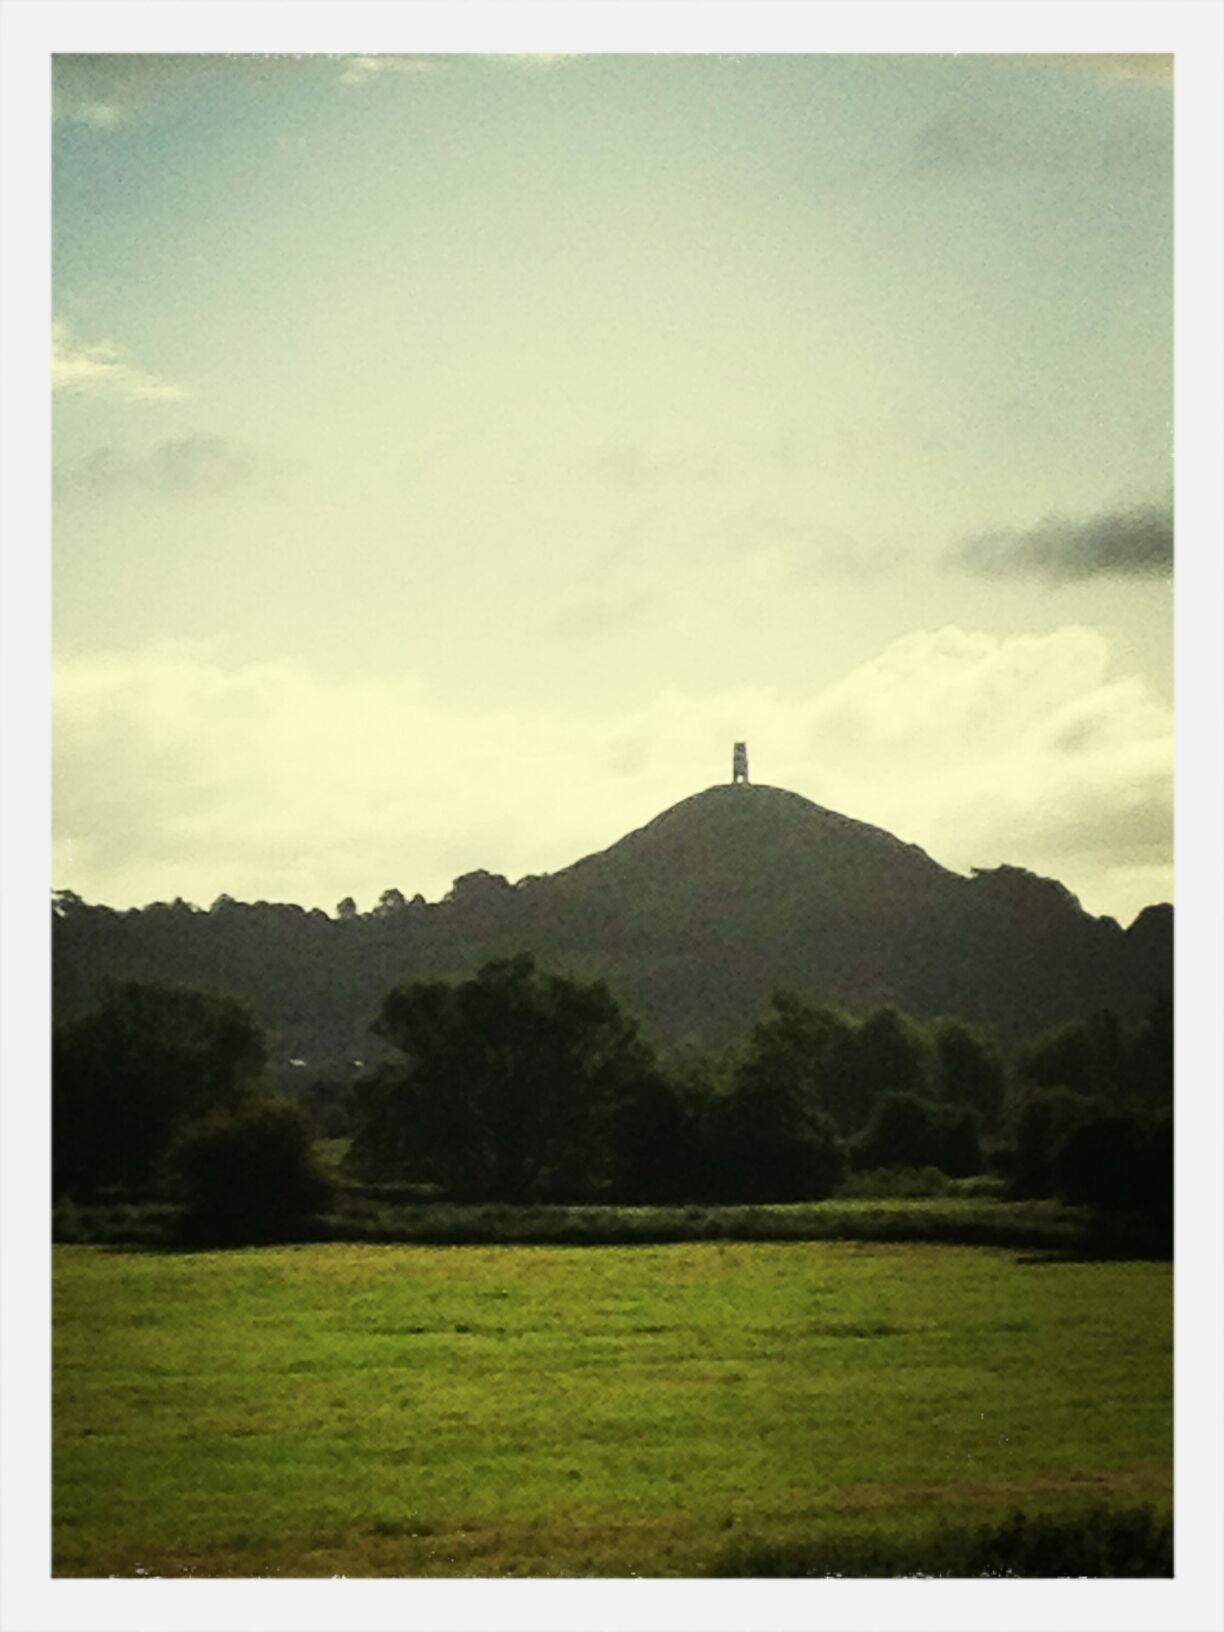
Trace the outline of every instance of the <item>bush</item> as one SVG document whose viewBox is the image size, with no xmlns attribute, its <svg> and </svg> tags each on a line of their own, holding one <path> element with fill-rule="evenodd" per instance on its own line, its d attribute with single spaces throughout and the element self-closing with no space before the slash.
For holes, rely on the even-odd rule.
<svg viewBox="0 0 1224 1632">
<path fill-rule="evenodd" d="M 808 1544 L 737 1548 L 717 1560 L 709 1574 L 720 1577 L 792 1578 L 831 1577 L 871 1579 L 907 1577 L 1122 1578 L 1168 1578 L 1173 1574 L 1173 1534 L 1171 1521 L 1146 1506 L 1132 1509 L 1099 1507 L 1079 1513 L 1029 1516 L 1017 1510 L 1006 1521 L 978 1526 L 945 1526 L 915 1538 L 849 1531 Z"/>
<path fill-rule="evenodd" d="M 169 1152 L 167 1166 L 173 1187 L 186 1205 L 186 1225 L 192 1235 L 227 1241 L 269 1239 L 328 1206 L 332 1188 L 315 1163 L 309 1127 L 298 1106 L 286 1099 L 271 1096 L 249 1099 L 234 1107 L 218 1110 L 184 1128 Z"/>
<path fill-rule="evenodd" d="M 856 1171 L 848 1176 L 839 1189 L 839 1197 L 850 1199 L 899 1199 L 943 1196 L 950 1192 L 951 1186 L 947 1175 L 936 1167 L 928 1166 L 921 1168 L 897 1167 Z"/>
</svg>

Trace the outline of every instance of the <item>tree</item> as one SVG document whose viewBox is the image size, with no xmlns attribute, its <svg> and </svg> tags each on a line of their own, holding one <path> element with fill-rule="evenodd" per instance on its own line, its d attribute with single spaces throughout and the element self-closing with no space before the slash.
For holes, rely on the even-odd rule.
<svg viewBox="0 0 1224 1632">
<path fill-rule="evenodd" d="M 265 1039 L 250 1012 L 235 999 L 181 987 L 124 982 L 107 985 L 98 1009 L 56 1028 L 53 1044 L 53 1181 L 56 1192 L 87 1194 L 101 1186 L 116 1184 L 138 1190 L 152 1185 L 156 1167 L 179 1127 L 186 1121 L 234 1100 L 266 1063 Z"/>
<path fill-rule="evenodd" d="M 1060 1179 L 1063 1150 L 1075 1130 L 1092 1116 L 1094 1109 L 1092 1101 L 1065 1088 L 1038 1087 L 1030 1090 L 1021 1098 L 1014 1114 L 1014 1128 L 1009 1187 L 1016 1194 L 1022 1196 L 1049 1196 L 1057 1193 Z"/>
<path fill-rule="evenodd" d="M 602 982 L 590 984 L 537 971 L 532 958 L 525 954 L 484 966 L 473 979 L 454 984 L 429 979 L 399 987 L 386 998 L 375 1030 L 404 1053 L 405 1067 L 385 1074 L 359 1101 L 358 1157 L 380 1136 L 392 1141 L 417 1177 L 439 1184 L 452 1196 L 464 1199 L 514 1201 L 567 1198 L 594 1191 L 610 1177 L 610 1125 L 615 1107 L 638 1090 L 654 1069 L 653 1057 Z"/>
<path fill-rule="evenodd" d="M 825 1069 L 834 1039 L 845 1023 L 831 1013 L 812 1010 L 791 993 L 777 992 L 771 1000 L 771 1012 L 754 1027 L 744 1051 L 732 1061 L 728 1086 L 710 1102 L 707 1160 L 711 1193 L 731 1202 L 816 1200 L 830 1193 L 845 1175 L 845 1149 L 833 1120 L 820 1108 Z"/>
<path fill-rule="evenodd" d="M 893 1167 L 918 1168 L 934 1164 L 936 1122 L 930 1106 L 915 1094 L 907 1092 L 891 1092 L 883 1095 L 877 1103 L 870 1121 L 855 1146 L 855 1166 L 866 1169 Z"/>
<path fill-rule="evenodd" d="M 1047 1087 L 1064 1087 L 1084 1095 L 1111 1094 L 1116 1092 L 1122 1072 L 1123 1052 L 1121 1030 L 1117 1015 L 1109 1010 L 1102 1010 L 1088 1019 L 1063 1025 L 1039 1037 L 1021 1053 L 1020 1074 L 1030 1082 Z"/>
<path fill-rule="evenodd" d="M 611 1198 L 633 1204 L 693 1201 L 700 1191 L 704 1124 L 703 1112 L 709 1096 L 707 1088 L 682 1066 L 674 1065 L 668 1070 L 645 1071 L 619 1095 L 611 1115 Z"/>
<path fill-rule="evenodd" d="M 975 1110 L 968 1106 L 957 1108 L 939 1105 L 935 1112 L 930 1149 L 929 1162 L 950 1177 L 961 1178 L 979 1174 L 983 1168 L 979 1118 Z"/>
<path fill-rule="evenodd" d="M 391 887 L 383 891 L 379 898 L 378 904 L 375 910 L 375 915 L 382 917 L 389 916 L 404 909 L 407 905 L 404 895 L 398 888 Z"/>
<path fill-rule="evenodd" d="M 856 1069 L 854 1025 L 846 1015 L 832 1009 L 811 1007 L 789 991 L 776 991 L 771 998 L 770 1009 L 753 1027 L 737 1068 L 742 1082 L 750 1078 L 782 1088 L 810 1110 L 826 1112 L 843 1131 L 852 1131 L 865 1121 L 868 1109 Z"/>
<path fill-rule="evenodd" d="M 1171 1228 L 1172 1192 L 1172 1114 L 1167 1110 L 1153 1112 L 1134 1104 L 1124 1109 L 1102 1108 L 1086 1116 L 1066 1135 L 1056 1155 L 1054 1176 L 1057 1192 L 1068 1201 L 1088 1204 L 1102 1211 L 1143 1213 L 1166 1232 Z"/>
<path fill-rule="evenodd" d="M 925 1039 L 912 1022 L 893 1009 L 887 1008 L 874 1012 L 859 1026 L 855 1041 L 855 1074 L 862 1103 L 871 1107 L 887 1093 L 905 1093 L 923 1096 L 929 1091 L 931 1075 L 928 1050 Z"/>
<path fill-rule="evenodd" d="M 1127 1090 L 1147 1101 L 1167 1105 L 1172 1103 L 1174 1074 L 1174 1014 L 1172 993 L 1164 990 L 1155 997 L 1144 1019 L 1136 1031 L 1126 1052 L 1123 1070 L 1124 1083 Z"/>
<path fill-rule="evenodd" d="M 835 1190 L 847 1172 L 846 1146 L 831 1118 L 800 1103 L 792 1092 L 762 1082 L 739 1078 L 712 1104 L 706 1157 L 707 1185 L 712 1199 L 727 1202 L 792 1202 L 823 1199 Z"/>
<path fill-rule="evenodd" d="M 166 1167 L 178 1195 L 186 1204 L 189 1231 L 210 1239 L 232 1241 L 264 1239 L 324 1208 L 330 1196 L 330 1185 L 314 1162 L 309 1126 L 300 1108 L 284 1097 L 251 1097 L 215 1110 L 180 1129 L 167 1154 Z"/>
<path fill-rule="evenodd" d="M 989 1125 L 996 1120 L 1002 1108 L 1006 1087 L 1006 1070 L 997 1049 L 980 1032 L 958 1020 L 944 1020 L 937 1023 L 933 1035 L 937 1072 L 937 1086 L 941 1098 L 950 1105 L 973 1110 Z"/>
</svg>

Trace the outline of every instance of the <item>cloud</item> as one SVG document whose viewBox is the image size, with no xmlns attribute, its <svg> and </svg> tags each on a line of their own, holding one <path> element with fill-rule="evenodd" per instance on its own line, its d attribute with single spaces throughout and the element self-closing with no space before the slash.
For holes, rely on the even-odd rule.
<svg viewBox="0 0 1224 1632">
<path fill-rule="evenodd" d="M 99 447 L 86 457 L 55 468 L 56 490 L 63 496 L 98 497 L 118 491 L 135 489 L 169 498 L 208 498 L 251 486 L 267 471 L 267 461 L 246 445 L 224 436 L 201 431 L 157 442 L 147 453 L 134 457 L 124 455 L 112 446 Z"/>
<path fill-rule="evenodd" d="M 52 326 L 52 390 L 65 395 L 101 396 L 128 402 L 181 400 L 188 394 L 183 388 L 150 375 L 125 361 L 116 347 L 108 341 L 88 343 L 74 339 L 66 323 L 57 319 Z"/>
<path fill-rule="evenodd" d="M 626 443 L 603 447 L 580 462 L 581 470 L 600 484 L 617 491 L 636 493 L 649 489 L 716 481 L 726 474 L 729 461 L 727 451 L 714 448 L 662 448 Z"/>
<path fill-rule="evenodd" d="M 1173 519 L 1170 505 L 1152 502 L 1125 508 L 1116 508 L 1077 520 L 1052 514 L 1025 531 L 997 531 L 972 537 L 955 547 L 948 558 L 951 564 L 982 576 L 1070 581 L 1102 577 L 1169 577 L 1173 567 Z"/>
<path fill-rule="evenodd" d="M 106 131 L 113 130 L 128 122 L 132 116 L 132 110 L 112 101 L 83 100 L 75 102 L 58 104 L 53 109 L 53 117 L 84 125 L 92 129 Z"/>
<path fill-rule="evenodd" d="M 457 874 L 482 866 L 514 877 L 558 868 L 613 841 L 687 794 L 729 777 L 731 742 L 748 740 L 754 776 L 891 831 L 959 870 L 1008 862 L 1062 878 L 1091 908 L 1127 920 L 1148 901 L 1168 896 L 1172 718 L 1137 679 L 1112 675 L 1108 642 L 1091 628 L 1074 628 L 1003 638 L 951 629 L 913 633 L 809 698 L 782 698 L 767 688 L 694 698 L 669 689 L 631 715 L 591 721 L 554 715 L 462 711 L 426 694 L 410 676 L 380 682 L 332 681 L 299 661 L 227 666 L 205 648 L 174 644 L 58 661 L 55 672 L 55 883 L 117 905 L 182 895 L 205 905 L 220 892 L 328 907 L 349 892 L 368 905 L 389 885 L 437 898 Z"/>
<path fill-rule="evenodd" d="M 496 54 L 475 53 L 461 57 L 381 54 L 352 56 L 344 59 L 338 82 L 351 87 L 361 87 L 386 76 L 433 76 L 449 71 L 457 61 L 471 60 L 493 64 L 509 70 L 533 73 L 547 72 L 575 59 L 576 53 L 518 53 Z"/>
<path fill-rule="evenodd" d="M 705 537 L 717 546 L 743 556 L 771 556 L 780 573 L 806 578 L 831 574 L 841 577 L 873 577 L 893 570 L 905 559 L 906 551 L 887 545 L 868 545 L 843 530 L 828 525 L 813 518 L 756 502 L 728 513 L 710 528 Z"/>
<path fill-rule="evenodd" d="M 615 491 L 637 493 L 713 483 L 737 477 L 760 479 L 793 473 L 800 452 L 793 441 L 786 438 L 757 441 L 730 439 L 707 443 L 611 443 L 583 452 L 572 463 L 576 473 Z"/>
<path fill-rule="evenodd" d="M 651 615 L 652 605 L 649 595 L 639 592 L 592 594 L 569 599 L 545 620 L 542 627 L 545 633 L 577 640 L 593 639 L 640 624 Z"/>
<path fill-rule="evenodd" d="M 577 53 L 510 53 L 508 54 L 483 54 L 483 60 L 514 70 L 537 71 L 547 71 L 574 60 L 581 54 Z"/>
<path fill-rule="evenodd" d="M 356 88 L 367 85 L 376 79 L 391 76 L 429 77 L 441 73 L 445 65 L 440 60 L 426 56 L 362 55 L 348 57 L 339 76 L 339 83 Z"/>
</svg>

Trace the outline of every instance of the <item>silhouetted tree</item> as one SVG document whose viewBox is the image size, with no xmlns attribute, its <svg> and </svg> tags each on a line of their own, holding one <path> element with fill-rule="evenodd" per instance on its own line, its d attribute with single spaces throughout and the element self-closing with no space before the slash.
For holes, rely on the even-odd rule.
<svg viewBox="0 0 1224 1632">
<path fill-rule="evenodd" d="M 233 1100 L 264 1065 L 266 1054 L 263 1036 L 248 1010 L 234 999 L 185 988 L 126 982 L 109 984 L 97 1010 L 56 1028 L 53 1046 L 53 1179 L 55 1190 L 86 1194 L 100 1186 L 118 1184 L 137 1189 L 147 1187 L 174 1134 L 185 1121 Z"/>
<path fill-rule="evenodd" d="M 983 1169 L 979 1119 L 976 1112 L 968 1106 L 959 1108 L 939 1106 L 935 1109 L 929 1153 L 929 1162 L 952 1178 L 962 1178 L 979 1174 Z"/>
<path fill-rule="evenodd" d="M 1103 1009 L 1088 1019 L 1063 1025 L 1037 1039 L 1023 1050 L 1020 1057 L 1020 1075 L 1038 1086 L 1067 1088 L 1084 1095 L 1112 1094 L 1117 1091 L 1122 1070 L 1123 1044 L 1121 1029 L 1117 1014 Z"/>
<path fill-rule="evenodd" d="M 912 1022 L 889 1007 L 872 1013 L 858 1028 L 855 1040 L 855 1074 L 864 1103 L 871 1107 L 886 1094 L 905 1093 L 922 1096 L 929 1092 L 931 1077 L 930 1058 L 925 1038 Z"/>
<path fill-rule="evenodd" d="M 860 1168 L 909 1167 L 918 1168 L 933 1164 L 936 1124 L 932 1108 L 916 1094 L 905 1092 L 889 1092 L 881 1096 L 864 1131 L 854 1145 L 855 1165 Z"/>
<path fill-rule="evenodd" d="M 994 1045 L 975 1029 L 958 1020 L 944 1020 L 937 1023 L 933 1031 L 937 1073 L 937 1087 L 941 1098 L 950 1105 L 972 1109 L 989 1125 L 996 1121 L 1002 1109 L 1006 1087 L 1006 1073 L 1002 1058 Z"/>
<path fill-rule="evenodd" d="M 1171 1105 L 1174 1085 L 1174 1011 L 1172 993 L 1164 990 L 1155 997 L 1145 1017 L 1130 1041 L 1122 1071 L 1126 1091 L 1150 1102 Z"/>
<path fill-rule="evenodd" d="M 384 890 L 380 896 L 375 912 L 376 916 L 387 916 L 402 910 L 407 906 L 406 899 L 399 889 L 393 887 Z"/>
<path fill-rule="evenodd" d="M 455 984 L 426 979 L 398 988 L 385 999 L 376 1029 L 407 1056 L 404 1070 L 387 1073 L 359 1102 L 358 1160 L 378 1138 L 393 1134 L 416 1175 L 437 1183 L 455 1197 L 517 1201 L 587 1194 L 610 1177 L 612 1113 L 654 1069 L 653 1057 L 602 983 L 587 984 L 537 971 L 529 954 L 486 965 L 473 979 Z"/>
<path fill-rule="evenodd" d="M 770 1082 L 810 1110 L 828 1113 L 842 1131 L 851 1131 L 863 1124 L 870 1106 L 857 1066 L 855 1026 L 846 1015 L 828 1008 L 813 1008 L 789 991 L 774 992 L 768 1012 L 753 1026 L 736 1067 L 741 1081 Z"/>
<path fill-rule="evenodd" d="M 614 1200 L 634 1204 L 692 1201 L 701 1191 L 705 1097 L 687 1072 L 678 1069 L 644 1071 L 626 1086 L 614 1106 L 610 1126 L 612 1164 L 610 1196 Z"/>
<path fill-rule="evenodd" d="M 1023 1196 L 1049 1196 L 1057 1193 L 1063 1150 L 1074 1131 L 1094 1114 L 1093 1101 L 1064 1087 L 1036 1087 L 1020 1096 L 1013 1113 L 1014 1128 L 1010 1164 L 1009 1187 L 1015 1194 Z"/>
<path fill-rule="evenodd" d="M 358 910 L 354 898 L 347 896 L 336 905 L 336 917 L 341 920 L 350 920 L 358 918 Z"/>
<path fill-rule="evenodd" d="M 709 1102 L 706 1140 L 706 1166 L 711 1192 L 716 1199 L 745 1202 L 818 1200 L 834 1190 L 846 1172 L 846 1149 L 833 1120 L 816 1106 L 822 1043 L 826 1034 L 822 1018 L 788 993 L 775 994 L 771 1013 L 756 1026 L 743 1053 L 731 1063 L 729 1085 Z"/>
</svg>

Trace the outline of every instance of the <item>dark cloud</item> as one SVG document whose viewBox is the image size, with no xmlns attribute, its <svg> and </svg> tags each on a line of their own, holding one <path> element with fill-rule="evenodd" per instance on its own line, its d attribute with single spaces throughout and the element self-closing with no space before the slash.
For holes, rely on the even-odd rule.
<svg viewBox="0 0 1224 1632">
<path fill-rule="evenodd" d="M 1023 127 L 998 112 L 958 109 L 939 114 L 922 125 L 914 135 L 901 175 L 916 182 L 952 178 L 987 180 L 1004 174 L 1057 175 L 1076 171 L 1108 178 L 1126 177 L 1131 182 L 1166 177 L 1171 160 L 1171 125 L 1155 129 L 1150 121 L 1116 114 L 1104 132 L 1090 127 L 1071 110 L 1063 119 L 1051 118 L 1043 128 Z"/>
<path fill-rule="evenodd" d="M 229 438 L 200 431 L 157 443 L 145 455 L 127 456 L 110 446 L 101 446 L 87 456 L 57 469 L 56 486 L 62 495 L 97 497 L 135 488 L 169 497 L 206 497 L 227 493 L 252 485 L 263 472 L 263 462 L 253 450 Z"/>
<path fill-rule="evenodd" d="M 982 576 L 1003 578 L 1020 577 L 1053 580 L 1081 580 L 1099 577 L 1136 578 L 1169 577 L 1173 564 L 1173 519 L 1169 505 L 1151 503 L 1126 509 L 1115 509 L 1085 518 L 1047 517 L 1027 531 L 1000 531 L 979 535 L 962 542 L 950 552 L 950 564 Z"/>
</svg>

